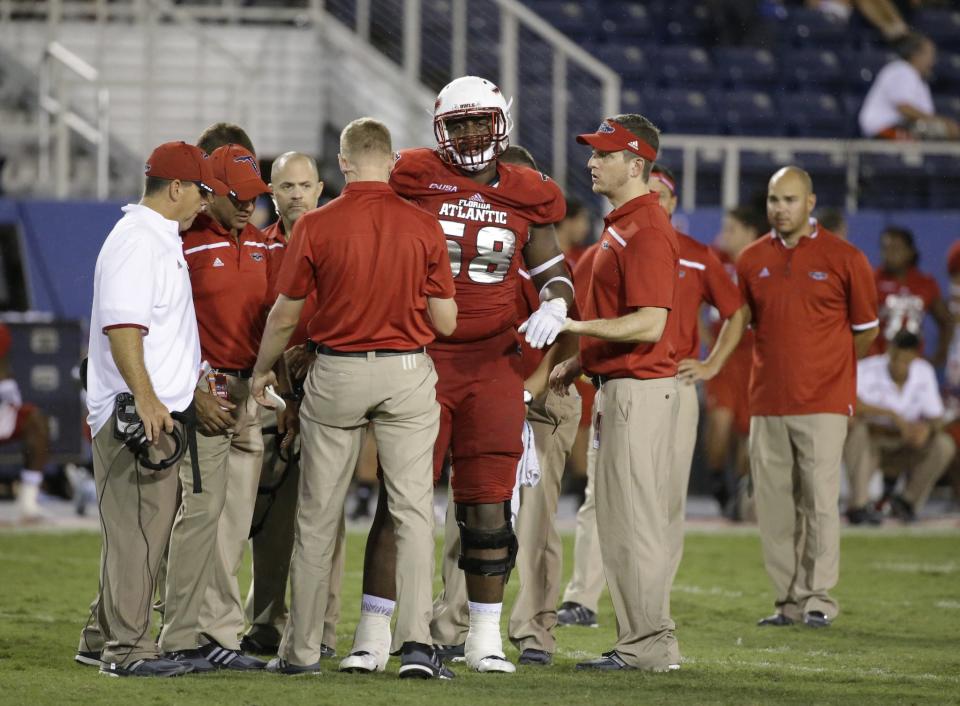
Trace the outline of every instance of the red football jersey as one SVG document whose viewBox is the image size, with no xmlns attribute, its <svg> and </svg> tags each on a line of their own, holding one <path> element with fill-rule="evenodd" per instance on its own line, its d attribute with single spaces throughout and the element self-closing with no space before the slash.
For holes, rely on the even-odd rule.
<svg viewBox="0 0 960 706">
<path fill-rule="evenodd" d="M 564 218 L 566 206 L 562 192 L 552 180 L 536 171 L 522 166 L 499 163 L 496 181 L 482 186 L 441 160 L 432 149 L 418 148 L 399 152 L 390 183 L 398 194 L 412 201 L 437 217 L 447 239 L 448 252 L 455 283 L 458 312 L 457 329 L 451 337 L 437 340 L 455 343 L 489 338 L 516 324 L 518 272 L 530 225 L 554 224 Z"/>
<path fill-rule="evenodd" d="M 902 279 L 889 274 L 882 268 L 876 268 L 875 275 L 878 297 L 880 324 L 880 332 L 869 350 L 868 355 L 875 355 L 885 352 L 888 344 L 902 329 L 921 336 L 923 320 L 932 303 L 942 296 L 935 279 L 914 267 L 909 269 Z"/>
</svg>

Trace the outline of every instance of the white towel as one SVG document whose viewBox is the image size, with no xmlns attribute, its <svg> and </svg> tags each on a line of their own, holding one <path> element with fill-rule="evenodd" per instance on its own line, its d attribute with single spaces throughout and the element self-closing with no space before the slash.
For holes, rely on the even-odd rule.
<svg viewBox="0 0 960 706">
<path fill-rule="evenodd" d="M 542 474 L 536 450 L 534 434 L 531 425 L 525 420 L 523 424 L 522 435 L 523 452 L 517 467 L 517 477 L 511 500 L 511 511 L 515 523 L 519 511 L 520 503 L 520 486 L 532 487 L 538 484 Z"/>
</svg>

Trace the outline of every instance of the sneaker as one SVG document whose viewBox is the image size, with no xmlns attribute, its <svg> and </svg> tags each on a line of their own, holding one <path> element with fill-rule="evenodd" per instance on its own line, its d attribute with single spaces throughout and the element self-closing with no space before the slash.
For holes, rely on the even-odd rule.
<svg viewBox="0 0 960 706">
<path fill-rule="evenodd" d="M 914 508 L 903 496 L 896 494 L 890 498 L 890 509 L 893 516 L 905 523 L 911 523 L 916 521 L 916 514 Z"/>
<path fill-rule="evenodd" d="M 631 670 L 635 668 L 625 662 L 615 650 L 612 650 L 595 659 L 584 662 L 576 663 L 575 670 L 619 671 L 617 670 Z"/>
<path fill-rule="evenodd" d="M 321 670 L 319 662 L 309 665 L 303 666 L 293 664 L 279 657 L 275 657 L 266 664 L 265 670 L 271 673 L 290 676 L 311 675 L 320 674 Z"/>
<path fill-rule="evenodd" d="M 206 673 L 215 671 L 216 667 L 202 655 L 199 649 L 194 649 L 190 650 L 182 650 L 165 653 L 163 657 L 168 660 L 191 665 L 193 673 Z"/>
<path fill-rule="evenodd" d="M 820 611 L 809 611 L 804 614 L 803 619 L 804 626 L 805 625 L 812 628 L 825 628 L 830 626 L 832 621 L 827 615 Z"/>
<path fill-rule="evenodd" d="M 549 652 L 542 650 L 530 648 L 523 649 L 518 660 L 518 664 L 525 665 L 547 666 L 551 664 L 552 660 L 552 656 Z"/>
<path fill-rule="evenodd" d="M 468 664 L 476 671 L 480 673 L 504 673 L 511 674 L 516 672 L 516 666 L 503 656 L 499 655 L 489 655 L 480 659 L 474 664 Z"/>
<path fill-rule="evenodd" d="M 883 517 L 881 513 L 869 506 L 865 506 L 857 508 L 849 508 L 845 513 L 850 525 L 859 525 L 863 524 L 876 526 L 882 524 Z"/>
<path fill-rule="evenodd" d="M 454 663 L 460 663 L 465 661 L 465 643 L 461 643 L 456 645 L 433 645 L 434 649 L 437 654 L 442 660 Z"/>
<path fill-rule="evenodd" d="M 321 659 L 331 659 L 337 657 L 335 648 L 329 646 L 321 642 L 320 655 Z"/>
<path fill-rule="evenodd" d="M 82 665 L 99 667 L 101 664 L 100 655 L 102 654 L 98 651 L 85 651 L 79 650 L 74 657 L 74 661 Z"/>
<path fill-rule="evenodd" d="M 758 626 L 763 626 L 784 627 L 793 625 L 795 621 L 783 614 L 778 612 L 770 616 L 760 619 L 757 623 Z"/>
<path fill-rule="evenodd" d="M 279 648 L 279 644 L 274 644 L 260 638 L 247 634 L 242 637 L 240 643 L 240 649 L 242 652 L 265 655 L 276 655 Z"/>
<path fill-rule="evenodd" d="M 237 671 L 252 671 L 263 670 L 267 663 L 262 660 L 243 654 L 238 650 L 225 648 L 214 641 L 199 648 L 199 653 L 217 669 L 225 669 Z"/>
<path fill-rule="evenodd" d="M 432 647 L 414 642 L 408 642 L 403 644 L 401 651 L 401 665 L 398 672 L 400 678 L 443 679 L 451 679 L 455 676 L 453 672 L 444 666 L 440 658 Z"/>
<path fill-rule="evenodd" d="M 155 658 L 138 660 L 126 667 L 114 663 L 102 662 L 99 671 L 101 675 L 113 677 L 171 677 L 183 675 L 192 672 L 192 665 L 159 657 Z"/>
<path fill-rule="evenodd" d="M 582 626 L 595 628 L 598 627 L 597 614 L 593 611 L 578 603 L 572 602 L 563 602 L 557 613 L 557 622 L 558 626 Z"/>
<path fill-rule="evenodd" d="M 359 650 L 350 653 L 340 662 L 339 669 L 342 672 L 355 673 L 366 673 L 383 672 L 385 669 L 385 663 L 379 663 L 376 656 L 372 653 L 364 650 Z"/>
</svg>

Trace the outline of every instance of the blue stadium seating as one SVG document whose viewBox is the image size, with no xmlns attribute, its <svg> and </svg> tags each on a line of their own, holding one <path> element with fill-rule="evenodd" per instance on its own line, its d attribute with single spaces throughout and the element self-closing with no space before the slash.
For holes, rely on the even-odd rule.
<svg viewBox="0 0 960 706">
<path fill-rule="evenodd" d="M 734 135 L 746 135 L 775 136 L 784 134 L 784 127 L 775 103 L 768 93 L 756 91 L 728 91 L 717 96 L 718 111 L 728 132 Z"/>
<path fill-rule="evenodd" d="M 648 8 L 638 2 L 625 2 L 619 0 L 604 2 L 602 6 L 601 36 L 608 37 L 610 42 L 616 43 L 620 42 L 627 43 L 632 42 L 639 38 L 646 38 L 651 36 L 653 32 L 653 24 Z"/>
<path fill-rule="evenodd" d="M 779 77 L 778 65 L 773 54 L 769 50 L 747 47 L 723 47 L 713 50 L 713 61 L 716 73 L 731 88 L 742 88 L 768 89 L 776 83 Z"/>
<path fill-rule="evenodd" d="M 779 97 L 780 111 L 790 135 L 801 137 L 838 137 L 844 135 L 847 129 L 846 109 L 841 100 L 829 93 L 786 93 Z"/>
<path fill-rule="evenodd" d="M 675 88 L 705 89 L 716 87 L 716 78 L 709 54 L 703 48 L 684 46 L 665 46 L 659 50 L 656 63 L 653 68 L 657 74 L 662 85 Z"/>
<path fill-rule="evenodd" d="M 960 53 L 941 53 L 938 57 L 937 63 L 934 69 L 935 80 L 933 86 L 933 93 L 951 94 L 955 95 L 960 94 Z"/>
<path fill-rule="evenodd" d="M 708 29 L 710 19 L 708 9 L 699 2 L 686 2 L 682 0 L 677 0 L 670 4 L 668 17 L 665 24 L 665 31 L 662 36 L 665 41 L 673 44 L 693 46 L 702 44 Z"/>
<path fill-rule="evenodd" d="M 842 55 L 842 63 L 847 90 L 862 95 L 866 94 L 879 71 L 888 63 L 899 58 L 894 52 L 871 49 L 863 50 L 849 50 Z"/>
<path fill-rule="evenodd" d="M 786 19 L 779 24 L 777 33 L 778 39 L 782 44 L 792 44 L 799 47 L 820 48 L 838 50 L 845 48 L 848 44 L 849 38 L 847 23 L 814 9 L 800 8 L 791 8 Z"/>
<path fill-rule="evenodd" d="M 709 95 L 703 91 L 679 89 L 668 89 L 662 90 L 649 88 L 641 92 L 641 103 L 646 108 L 644 114 L 648 116 L 664 131 L 671 133 L 718 134 L 722 131 L 722 123 L 718 118 Z"/>
<path fill-rule="evenodd" d="M 917 16 L 913 23 L 916 30 L 930 37 L 941 50 L 960 51 L 960 9 L 932 9 L 925 10 Z"/>
<path fill-rule="evenodd" d="M 892 203 L 896 203 L 897 207 L 907 209 L 914 208 L 921 209 L 927 207 L 928 178 L 923 162 L 918 164 L 907 161 L 899 155 L 867 154 L 862 157 L 859 205 L 863 208 L 889 208 Z"/>
<path fill-rule="evenodd" d="M 783 50 L 780 59 L 781 72 L 788 85 L 801 90 L 817 87 L 828 88 L 837 88 L 843 84 L 845 75 L 838 55 L 832 51 L 814 48 L 814 49 Z"/>
<path fill-rule="evenodd" d="M 648 55 L 649 51 L 628 43 L 617 43 L 609 45 L 601 45 L 593 52 L 595 56 L 619 74 L 624 81 L 632 81 L 645 79 L 648 75 L 649 67 Z"/>
<path fill-rule="evenodd" d="M 954 94 L 955 95 L 934 96 L 934 102 L 936 113 L 950 117 L 960 122 L 960 95 Z"/>
<path fill-rule="evenodd" d="M 586 39 L 592 36 L 594 24 L 594 19 L 597 15 L 598 9 L 595 0 L 534 0 L 527 3 L 530 8 L 552 23 L 555 27 L 569 36 L 576 39 Z"/>
<path fill-rule="evenodd" d="M 924 161 L 924 169 L 927 176 L 928 200 L 927 207 L 934 209 L 949 209 L 956 210 L 960 201 L 960 162 L 951 156 L 928 156 Z"/>
</svg>

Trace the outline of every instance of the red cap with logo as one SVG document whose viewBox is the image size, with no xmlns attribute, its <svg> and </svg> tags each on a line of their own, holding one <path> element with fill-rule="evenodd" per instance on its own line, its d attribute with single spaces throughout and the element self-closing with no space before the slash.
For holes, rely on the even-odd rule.
<svg viewBox="0 0 960 706">
<path fill-rule="evenodd" d="M 269 187 L 262 179 L 256 157 L 250 152 L 238 144 L 229 144 L 216 149 L 211 155 L 214 172 L 219 179 L 226 183 L 229 195 L 240 201 L 247 201 L 253 199 L 262 194 L 270 193 Z"/>
<path fill-rule="evenodd" d="M 581 134 L 576 139 L 578 143 L 588 145 L 603 152 L 614 152 L 627 150 L 651 162 L 655 161 L 657 156 L 657 150 L 622 125 L 607 117 L 600 125 L 595 133 Z"/>
<path fill-rule="evenodd" d="M 211 161 L 206 153 L 198 147 L 182 141 L 175 141 L 162 144 L 153 150 L 145 165 L 145 176 L 156 178 L 194 182 L 203 190 L 218 195 L 226 195 L 229 191 L 227 185 L 215 177 Z"/>
</svg>

